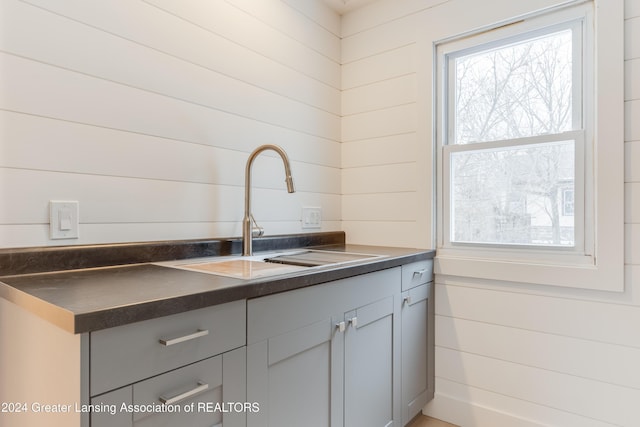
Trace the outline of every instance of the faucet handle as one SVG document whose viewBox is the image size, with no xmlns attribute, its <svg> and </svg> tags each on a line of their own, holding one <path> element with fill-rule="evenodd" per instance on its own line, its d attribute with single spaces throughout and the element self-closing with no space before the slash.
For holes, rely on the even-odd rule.
<svg viewBox="0 0 640 427">
<path fill-rule="evenodd" d="M 252 237 L 260 237 L 264 235 L 264 230 L 262 227 L 255 225 L 252 229 Z"/>
<path fill-rule="evenodd" d="M 258 225 L 255 219 L 251 213 L 252 230 L 252 237 L 260 237 L 264 235 L 264 228 Z"/>
</svg>

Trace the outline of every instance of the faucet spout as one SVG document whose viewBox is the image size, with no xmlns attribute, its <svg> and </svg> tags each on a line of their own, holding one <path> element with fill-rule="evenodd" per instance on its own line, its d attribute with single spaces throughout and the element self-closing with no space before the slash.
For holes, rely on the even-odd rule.
<svg viewBox="0 0 640 427">
<path fill-rule="evenodd" d="M 271 150 L 279 154 L 283 161 L 285 172 L 285 179 L 288 193 L 295 192 L 289 159 L 285 151 L 279 146 L 270 144 L 266 144 L 255 149 L 248 158 L 245 170 L 245 199 L 243 223 L 243 256 L 248 256 L 252 255 L 252 246 L 253 230 L 255 222 L 251 210 L 251 174 L 253 162 L 258 155 L 264 151 Z"/>
</svg>

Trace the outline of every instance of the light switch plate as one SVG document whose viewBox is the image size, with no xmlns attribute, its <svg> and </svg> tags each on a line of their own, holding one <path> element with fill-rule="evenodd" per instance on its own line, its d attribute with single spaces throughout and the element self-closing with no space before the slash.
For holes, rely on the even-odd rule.
<svg viewBox="0 0 640 427">
<path fill-rule="evenodd" d="M 50 203 L 50 239 L 75 239 L 79 238 L 79 201 L 56 201 L 52 200 Z"/>
<path fill-rule="evenodd" d="M 321 214 L 321 207 L 302 207 L 302 229 L 317 229 L 321 228 L 322 215 Z"/>
</svg>

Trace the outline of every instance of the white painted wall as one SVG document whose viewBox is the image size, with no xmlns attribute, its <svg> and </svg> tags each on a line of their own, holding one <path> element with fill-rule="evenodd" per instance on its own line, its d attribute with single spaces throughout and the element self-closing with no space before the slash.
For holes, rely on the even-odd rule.
<svg viewBox="0 0 640 427">
<path fill-rule="evenodd" d="M 269 234 L 301 232 L 301 206 L 322 206 L 322 231 L 339 230 L 341 217 L 340 80 L 340 17 L 318 0 L 150 1 L 0 0 L 0 247 L 12 247 L 240 236 L 243 211 L 244 166 L 249 153 L 262 143 L 280 144 L 290 156 L 298 193 L 286 194 L 281 160 L 265 153 L 254 164 L 254 215 Z M 80 202 L 80 239 L 52 241 L 48 238 L 48 200 L 76 200 Z"/>
<path fill-rule="evenodd" d="M 436 278 L 436 399 L 425 408 L 426 413 L 462 426 L 498 427 L 553 426 L 571 427 L 640 426 L 640 261 L 640 60 L 640 0 L 625 0 L 625 162 L 625 291 L 619 294 L 532 285 L 520 286 L 488 281 Z M 351 242 L 432 247 L 430 204 L 433 182 L 430 168 L 432 145 L 428 123 L 431 119 L 431 82 L 423 77 L 432 75 L 428 65 L 433 40 L 488 24 L 486 17 L 509 18 L 532 8 L 557 4 L 560 0 L 531 0 L 523 3 L 504 0 L 382 0 L 343 16 L 343 175 L 342 179 L 344 228 Z"/>
</svg>

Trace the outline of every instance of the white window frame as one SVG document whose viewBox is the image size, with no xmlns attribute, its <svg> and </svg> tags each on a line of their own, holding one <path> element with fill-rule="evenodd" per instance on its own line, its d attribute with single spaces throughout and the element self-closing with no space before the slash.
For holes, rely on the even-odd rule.
<svg viewBox="0 0 640 427">
<path fill-rule="evenodd" d="M 464 34 L 435 42 L 434 78 L 434 137 L 436 141 L 437 197 L 437 244 L 436 273 L 442 275 L 613 291 L 622 291 L 624 287 L 624 200 L 623 189 L 624 142 L 623 33 L 622 28 L 624 20 L 622 5 L 615 0 L 571 1 L 556 7 Z M 584 19 L 583 46 L 584 62 L 593 64 L 592 70 L 580 77 L 585 90 L 579 98 L 584 106 L 582 130 L 568 132 L 567 136 L 576 140 L 576 173 L 575 210 L 576 245 L 571 248 L 562 248 L 451 243 L 448 233 L 450 229 L 448 205 L 449 189 L 449 155 L 453 152 L 470 149 L 465 145 L 446 145 L 448 135 L 447 116 L 452 114 L 444 77 L 447 72 L 447 56 L 480 46 L 489 46 L 502 40 L 520 35 L 526 39 L 528 34 L 575 19 Z M 545 135 L 524 139 L 522 144 L 544 142 Z M 513 141 L 499 141 L 492 144 L 498 147 L 510 145 Z"/>
</svg>

